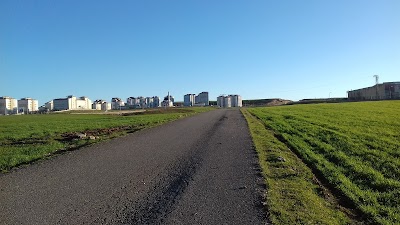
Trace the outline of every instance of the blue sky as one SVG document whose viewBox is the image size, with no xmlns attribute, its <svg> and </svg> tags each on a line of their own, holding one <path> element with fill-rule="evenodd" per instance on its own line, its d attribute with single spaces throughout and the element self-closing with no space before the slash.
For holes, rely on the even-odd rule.
<svg viewBox="0 0 400 225">
<path fill-rule="evenodd" d="M 282 98 L 295 100 L 333 96 L 344 97 L 348 90 L 374 85 L 373 75 L 378 73 L 381 82 L 400 81 L 400 0 L 306 0 L 214 1 L 198 0 L 138 1 L 56 0 L 1 0 L 0 7 L 0 96 L 31 97 L 38 99 L 40 103 L 71 94 L 78 96 L 86 95 L 93 100 L 120 97 L 125 99 L 130 96 L 165 96 L 168 90 L 178 100 L 183 100 L 183 94 L 209 91 L 211 100 L 215 100 L 219 94 L 240 94 L 245 99 L 270 98 Z"/>
</svg>

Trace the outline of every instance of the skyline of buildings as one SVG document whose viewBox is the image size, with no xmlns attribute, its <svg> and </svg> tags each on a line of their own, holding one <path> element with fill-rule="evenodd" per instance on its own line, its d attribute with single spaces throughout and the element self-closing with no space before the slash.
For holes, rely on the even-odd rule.
<svg viewBox="0 0 400 225">
<path fill-rule="evenodd" d="M 0 115 L 19 114 L 25 114 L 39 112 L 66 110 L 104 110 L 139 109 L 163 107 L 186 106 L 186 107 L 195 106 L 205 106 L 210 105 L 209 96 L 208 92 L 203 91 L 197 95 L 193 94 L 185 94 L 183 102 L 175 102 L 174 97 L 168 93 L 164 98 L 162 102 L 158 96 L 146 97 L 128 97 L 125 102 L 120 98 L 116 97 L 111 99 L 111 102 L 99 99 L 92 102 L 87 96 L 77 97 L 70 95 L 65 98 L 57 98 L 49 101 L 39 107 L 38 100 L 32 98 L 26 97 L 19 100 L 8 96 L 4 96 L 0 97 Z M 374 86 L 348 91 L 348 100 L 356 101 L 375 100 L 379 100 L 400 99 L 400 82 L 386 82 L 382 83 L 378 83 Z M 216 102 L 218 107 L 243 107 L 241 95 L 219 95 Z"/>
</svg>

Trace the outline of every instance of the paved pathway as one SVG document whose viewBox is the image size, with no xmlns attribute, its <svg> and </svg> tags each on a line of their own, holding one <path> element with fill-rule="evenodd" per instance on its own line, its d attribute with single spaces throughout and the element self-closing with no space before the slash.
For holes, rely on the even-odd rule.
<svg viewBox="0 0 400 225">
<path fill-rule="evenodd" d="M 26 167 L 17 169 L 7 174 L 0 174 L 0 224 L 265 224 L 265 215 L 261 204 L 262 186 L 262 178 L 257 175 L 258 168 L 256 154 L 253 149 L 246 122 L 239 110 L 220 109 L 201 114 L 135 133 L 35 163 Z"/>
</svg>

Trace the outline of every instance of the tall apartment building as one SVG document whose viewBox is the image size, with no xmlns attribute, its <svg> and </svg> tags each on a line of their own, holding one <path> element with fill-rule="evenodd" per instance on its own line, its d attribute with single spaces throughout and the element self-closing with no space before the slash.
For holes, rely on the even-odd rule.
<svg viewBox="0 0 400 225">
<path fill-rule="evenodd" d="M 232 106 L 233 107 L 242 107 L 242 97 L 239 95 L 230 95 L 232 100 L 231 99 L 232 103 L 231 102 Z"/>
<path fill-rule="evenodd" d="M 161 106 L 160 98 L 157 96 L 153 96 L 153 107 L 156 108 Z"/>
<path fill-rule="evenodd" d="M 232 107 L 232 98 L 229 96 L 225 96 L 224 99 L 224 107 Z"/>
<path fill-rule="evenodd" d="M 100 100 L 95 100 L 92 105 L 92 109 L 97 110 L 102 110 L 102 107 L 103 103 L 107 102 L 104 100 L 98 99 Z"/>
<path fill-rule="evenodd" d="M 108 102 L 104 102 L 102 105 L 102 106 L 101 110 L 104 111 L 111 110 L 112 109 L 111 105 L 112 104 Z"/>
<path fill-rule="evenodd" d="M 104 100 L 96 100 L 92 105 L 92 109 L 96 110 L 100 110 L 105 111 L 110 110 L 112 109 L 111 104 L 112 103 L 107 102 Z"/>
<path fill-rule="evenodd" d="M 144 107 L 149 108 L 153 108 L 154 100 L 154 98 L 152 97 L 146 97 L 146 106 Z"/>
<path fill-rule="evenodd" d="M 208 106 L 209 104 L 209 97 L 208 92 L 202 92 L 197 95 L 197 96 L 194 94 L 188 94 L 184 95 L 184 106 L 192 106 L 196 105 L 201 106 Z"/>
<path fill-rule="evenodd" d="M 217 97 L 217 105 L 220 107 L 242 107 L 242 97 L 239 95 L 230 95 L 226 96 L 220 95 L 222 96 Z"/>
<path fill-rule="evenodd" d="M 92 105 L 92 101 L 88 98 L 85 96 L 83 96 L 76 99 L 76 105 L 77 109 L 91 109 Z"/>
<path fill-rule="evenodd" d="M 199 93 L 196 100 L 196 104 L 204 104 L 206 106 L 210 105 L 209 104 L 209 96 L 208 92 L 203 92 Z"/>
<path fill-rule="evenodd" d="M 194 106 L 196 102 L 195 101 L 196 95 L 194 94 L 188 94 L 184 95 L 184 106 Z"/>
<path fill-rule="evenodd" d="M 131 108 L 141 108 L 140 103 L 140 97 L 137 98 L 133 97 L 129 97 L 127 98 L 127 102 L 126 102 L 128 107 Z"/>
<path fill-rule="evenodd" d="M 224 107 L 224 102 L 225 96 L 221 95 L 222 96 L 218 96 L 217 99 L 217 106 L 222 107 Z"/>
<path fill-rule="evenodd" d="M 22 99 L 18 100 L 18 109 L 19 113 L 28 113 L 37 112 L 39 109 L 38 102 L 39 101 L 31 98 L 20 98 Z"/>
<path fill-rule="evenodd" d="M 12 98 L 7 96 L 2 96 L 4 97 L 0 97 L 0 114 L 4 115 L 15 114 L 18 112 L 18 104 L 17 99 Z"/>
<path fill-rule="evenodd" d="M 123 108 L 125 108 L 125 103 L 119 98 L 112 98 L 111 103 L 111 108 L 114 110 L 119 110 Z"/>
</svg>

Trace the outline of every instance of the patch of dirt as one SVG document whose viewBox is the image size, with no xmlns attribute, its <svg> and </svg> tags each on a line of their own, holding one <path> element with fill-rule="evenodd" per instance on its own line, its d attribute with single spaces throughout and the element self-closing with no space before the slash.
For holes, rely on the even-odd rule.
<svg viewBox="0 0 400 225">
<path fill-rule="evenodd" d="M 293 101 L 287 100 L 279 99 L 275 99 L 265 105 L 270 106 L 276 106 L 285 105 Z"/>
<path fill-rule="evenodd" d="M 72 141 L 78 139 L 89 139 L 89 137 L 96 137 L 96 139 L 100 136 L 106 136 L 116 132 L 128 131 L 130 133 L 134 132 L 143 128 L 140 126 L 135 127 L 133 126 L 119 126 L 121 127 L 117 127 L 98 129 L 90 130 L 86 131 L 83 133 L 78 132 L 74 132 L 66 133 L 62 134 L 60 139 L 57 140 L 62 141 Z"/>
</svg>

